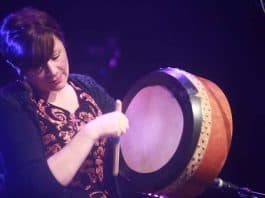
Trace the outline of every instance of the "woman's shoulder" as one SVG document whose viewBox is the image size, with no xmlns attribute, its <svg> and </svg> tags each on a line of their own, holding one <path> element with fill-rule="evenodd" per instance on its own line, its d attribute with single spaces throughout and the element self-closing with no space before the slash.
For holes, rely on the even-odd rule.
<svg viewBox="0 0 265 198">
<path fill-rule="evenodd" d="M 106 92 L 104 88 L 99 84 L 98 84 L 94 78 L 88 75 L 78 74 L 70 74 L 69 77 L 70 81 L 77 85 L 84 90 L 85 90 L 91 93 L 92 92 L 98 92 L 106 94 Z"/>
<path fill-rule="evenodd" d="M 9 106 L 8 107 L 12 106 L 16 108 L 20 107 L 19 98 L 18 96 L 24 94 L 24 90 L 23 89 L 19 84 L 18 82 L 11 82 L 7 84 L 0 87 L 0 106 L 1 108 L 5 107 Z"/>
<path fill-rule="evenodd" d="M 73 81 L 77 81 L 82 83 L 87 86 L 98 86 L 97 82 L 90 76 L 88 75 L 79 74 L 75 73 L 72 73 L 69 75 L 69 79 Z"/>
<path fill-rule="evenodd" d="M 105 89 L 94 80 L 91 76 L 79 74 L 71 74 L 69 77 L 70 80 L 77 85 L 82 89 L 89 93 L 95 100 L 97 102 L 104 113 L 107 112 L 113 111 L 113 110 L 115 106 L 115 102 L 113 98 L 109 95 Z"/>
</svg>

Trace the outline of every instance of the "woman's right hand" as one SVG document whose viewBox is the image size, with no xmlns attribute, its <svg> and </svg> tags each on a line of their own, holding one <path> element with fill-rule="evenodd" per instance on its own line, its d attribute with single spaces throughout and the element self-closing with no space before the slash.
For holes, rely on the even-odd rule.
<svg viewBox="0 0 265 198">
<path fill-rule="evenodd" d="M 101 115 L 94 119 L 84 126 L 85 130 L 85 132 L 92 136 L 95 139 L 97 139 L 104 136 L 114 136 L 118 137 L 122 135 L 127 131 L 129 127 L 129 123 L 127 118 L 125 114 L 122 113 L 121 109 L 121 105 L 122 105 L 120 100 L 116 100 L 116 111 Z"/>
</svg>

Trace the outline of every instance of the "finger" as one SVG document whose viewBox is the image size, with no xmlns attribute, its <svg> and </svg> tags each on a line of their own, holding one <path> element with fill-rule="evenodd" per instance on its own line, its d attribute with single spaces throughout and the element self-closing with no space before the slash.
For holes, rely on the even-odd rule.
<svg viewBox="0 0 265 198">
<path fill-rule="evenodd" d="M 117 99 L 116 102 L 116 106 L 115 110 L 121 112 L 122 112 L 122 104 L 121 100 Z"/>
</svg>

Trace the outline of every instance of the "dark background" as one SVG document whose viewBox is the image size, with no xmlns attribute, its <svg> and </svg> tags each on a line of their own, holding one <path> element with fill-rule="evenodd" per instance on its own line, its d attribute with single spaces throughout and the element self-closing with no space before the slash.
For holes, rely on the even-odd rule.
<svg viewBox="0 0 265 198">
<path fill-rule="evenodd" d="M 264 87 L 265 77 L 264 61 L 265 47 L 265 14 L 262 10 L 259 0 L 224 0 L 220 1 L 214 0 L 190 1 L 130 1 L 119 3 L 103 1 L 16 1 L 0 1 L 0 20 L 8 13 L 21 7 L 30 5 L 39 8 L 48 12 L 56 18 L 62 26 L 65 32 L 69 57 L 72 72 L 90 74 L 99 82 L 116 98 L 123 98 L 128 90 L 137 79 L 154 70 L 166 66 L 174 66 L 185 70 L 189 72 L 206 78 L 218 84 L 226 94 L 232 109 L 234 126 L 232 146 L 226 163 L 219 177 L 241 186 L 246 186 L 256 191 L 265 192 L 264 178 L 265 174 L 264 148 L 265 142 L 265 107 L 264 103 L 265 91 Z M 2 85 L 14 77 L 14 73 L 1 59 L 0 82 Z M 208 188 L 202 197 L 232 197 L 232 195 Z M 109 61 L 117 61 L 110 65 Z"/>
</svg>

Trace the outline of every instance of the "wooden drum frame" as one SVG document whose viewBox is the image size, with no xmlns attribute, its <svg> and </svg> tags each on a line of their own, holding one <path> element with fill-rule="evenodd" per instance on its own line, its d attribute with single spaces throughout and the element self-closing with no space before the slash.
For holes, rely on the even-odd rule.
<svg viewBox="0 0 265 198">
<path fill-rule="evenodd" d="M 128 92 L 123 101 L 123 111 L 128 117 L 130 125 L 130 129 L 125 135 L 121 137 L 120 176 L 128 181 L 128 188 L 132 188 L 138 192 L 149 192 L 167 195 L 175 197 L 193 197 L 201 193 L 205 188 L 220 172 L 224 164 L 228 154 L 232 137 L 232 119 L 231 110 L 226 97 L 220 88 L 212 82 L 206 79 L 191 74 L 185 71 L 169 67 L 152 72 L 137 82 Z"/>
</svg>

